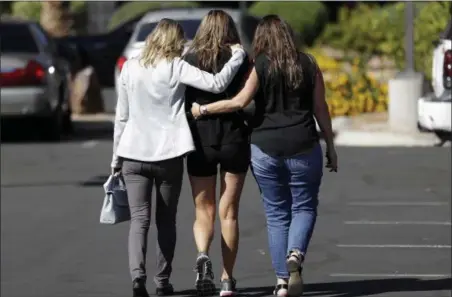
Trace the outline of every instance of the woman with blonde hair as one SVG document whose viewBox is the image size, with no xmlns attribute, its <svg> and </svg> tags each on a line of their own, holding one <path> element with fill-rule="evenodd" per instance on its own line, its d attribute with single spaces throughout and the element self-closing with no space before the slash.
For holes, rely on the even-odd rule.
<svg viewBox="0 0 452 297">
<path fill-rule="evenodd" d="M 298 51 L 290 26 L 276 15 L 270 15 L 263 18 L 256 29 L 253 44 L 255 64 L 245 85 L 238 95 L 229 100 L 224 100 L 205 105 L 192 105 L 192 113 L 195 118 L 243 109 L 254 98 L 256 110 L 252 123 L 253 129 L 251 136 L 251 168 L 261 193 L 267 221 L 270 254 L 277 279 L 274 295 L 299 297 L 303 292 L 302 267 L 317 218 L 318 194 L 323 174 L 322 150 L 316 128 L 315 118 L 324 134 L 326 145 L 327 167 L 332 171 L 337 172 L 337 156 L 333 140 L 330 115 L 326 101 L 323 77 L 313 57 Z"/>
<path fill-rule="evenodd" d="M 219 217 L 221 225 L 221 246 L 223 262 L 223 271 L 221 277 L 221 296 L 233 295 L 236 291 L 236 283 L 232 275 L 238 248 L 239 234 L 238 217 L 240 196 L 250 161 L 249 131 L 245 123 L 243 115 L 234 112 L 229 114 L 207 116 L 199 121 L 192 121 L 191 130 L 195 141 L 196 151 L 187 156 L 187 167 L 194 200 L 196 217 L 193 228 L 198 254 L 196 262 L 196 288 L 199 295 L 213 295 L 216 291 L 213 279 L 212 265 L 209 255 L 209 250 L 213 237 L 216 214 L 216 183 L 218 170 L 220 166 L 220 184 Z M 218 73 L 232 55 L 230 45 L 240 43 L 240 38 L 233 20 L 227 13 L 221 10 L 211 10 L 202 20 L 189 50 L 184 59 L 191 64 L 211 73 Z M 189 112 L 192 103 L 207 104 L 238 93 L 242 87 L 250 66 L 246 58 L 231 83 L 226 90 L 218 94 L 190 87 L 186 88 L 186 106 Z"/>
<path fill-rule="evenodd" d="M 240 45 L 231 46 L 233 54 L 220 73 L 213 75 L 192 66 L 180 58 L 183 52 L 186 41 L 182 27 L 171 19 L 162 19 L 148 37 L 141 56 L 128 60 L 124 65 L 120 75 L 114 131 L 113 155 L 111 166 L 114 173 L 121 172 L 126 184 L 131 214 L 128 249 L 130 271 L 133 284 L 133 296 L 138 297 L 149 296 L 145 286 L 146 278 L 146 261 L 147 239 L 150 222 L 152 188 L 155 186 L 157 194 L 155 210 L 157 235 L 157 273 L 154 279 L 157 286 L 156 295 L 168 295 L 173 293 L 173 288 L 169 281 L 176 240 L 176 215 L 183 175 L 183 156 L 195 149 L 185 112 L 184 94 L 186 85 L 217 93 L 221 92 L 229 85 L 246 56 Z"/>
</svg>

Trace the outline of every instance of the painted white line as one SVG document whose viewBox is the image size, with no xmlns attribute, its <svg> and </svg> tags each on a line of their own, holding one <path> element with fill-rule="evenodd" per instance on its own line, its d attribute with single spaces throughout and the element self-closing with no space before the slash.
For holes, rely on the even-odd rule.
<svg viewBox="0 0 452 297">
<path fill-rule="evenodd" d="M 451 222 L 443 221 L 445 222 L 433 221 L 370 221 L 363 220 L 359 221 L 345 221 L 344 224 L 349 225 L 436 225 L 447 226 L 451 226 Z"/>
<path fill-rule="evenodd" d="M 405 202 L 399 201 L 401 202 L 353 202 L 347 203 L 347 205 L 352 206 L 446 206 L 450 204 L 446 202 Z"/>
<path fill-rule="evenodd" d="M 361 273 L 363 274 L 358 273 L 352 274 L 354 273 L 334 273 L 329 275 L 331 276 L 329 277 L 342 277 L 363 278 L 385 278 L 389 277 L 394 278 L 427 278 L 425 279 L 432 278 L 449 278 L 452 276 L 449 274 L 413 274 L 401 273 L 383 274 Z"/>
<path fill-rule="evenodd" d="M 86 149 L 95 147 L 99 142 L 94 140 L 90 140 L 92 141 L 87 141 L 82 143 L 81 146 L 81 147 Z"/>
<path fill-rule="evenodd" d="M 337 244 L 336 247 L 343 248 L 401 248 L 420 249 L 452 249 L 451 245 L 420 245 L 400 244 Z"/>
</svg>

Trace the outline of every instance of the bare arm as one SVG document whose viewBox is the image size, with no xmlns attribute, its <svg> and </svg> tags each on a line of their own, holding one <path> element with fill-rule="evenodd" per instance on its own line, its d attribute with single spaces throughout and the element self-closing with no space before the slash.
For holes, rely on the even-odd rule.
<svg viewBox="0 0 452 297">
<path fill-rule="evenodd" d="M 318 123 L 320 128 L 324 135 L 325 140 L 328 148 L 333 149 L 334 147 L 334 137 L 332 127 L 331 119 L 327 103 L 325 97 L 325 88 L 323 76 L 322 72 L 317 67 L 316 78 L 314 93 L 314 115 Z"/>
<path fill-rule="evenodd" d="M 114 129 L 113 154 L 111 166 L 113 168 L 118 168 L 122 167 L 121 160 L 116 154 L 117 148 L 129 117 L 129 110 L 127 88 L 126 81 L 126 77 L 128 74 L 128 66 L 126 62 L 121 72 L 119 82 L 117 103 L 115 116 Z"/>
<path fill-rule="evenodd" d="M 244 86 L 240 92 L 236 96 L 231 99 L 222 100 L 203 106 L 206 110 L 205 112 L 208 114 L 226 113 L 236 111 L 244 108 L 250 103 L 253 98 L 259 87 L 259 82 L 256 70 L 254 66 Z M 197 113 L 195 106 L 192 110 L 195 117 L 200 116 Z"/>
<path fill-rule="evenodd" d="M 203 71 L 198 68 L 191 65 L 185 61 L 179 59 L 178 69 L 180 81 L 184 84 L 206 91 L 214 93 L 221 93 L 228 87 L 243 62 L 246 55 L 244 50 L 240 48 L 233 50 L 232 55 L 228 62 L 224 66 L 220 72 L 214 75 L 210 73 Z"/>
</svg>

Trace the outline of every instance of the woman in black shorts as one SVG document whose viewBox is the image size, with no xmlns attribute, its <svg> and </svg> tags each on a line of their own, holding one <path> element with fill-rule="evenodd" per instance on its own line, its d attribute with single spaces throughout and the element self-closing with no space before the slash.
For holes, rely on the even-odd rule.
<svg viewBox="0 0 452 297">
<path fill-rule="evenodd" d="M 191 129 L 197 150 L 187 156 L 187 170 L 189 174 L 196 212 L 196 217 L 193 229 L 198 252 L 196 264 L 197 270 L 196 288 L 200 295 L 210 295 L 215 293 L 215 286 L 213 279 L 212 265 L 208 254 L 213 237 L 216 212 L 216 181 L 219 166 L 221 177 L 221 191 L 219 205 L 219 216 L 221 224 L 221 242 L 223 262 L 223 270 L 221 278 L 221 297 L 235 294 L 235 281 L 232 274 L 237 252 L 239 236 L 238 217 L 239 202 L 250 159 L 249 132 L 242 115 L 239 111 L 220 115 L 209 116 L 197 121 L 191 121 Z M 191 46 L 185 58 L 187 62 L 207 72 L 218 73 L 231 56 L 230 44 L 240 43 L 239 34 L 231 17 L 222 10 L 212 10 L 203 19 Z M 206 104 L 218 101 L 225 97 L 235 96 L 242 88 L 250 67 L 249 61 L 246 57 L 244 62 L 226 91 L 219 94 L 215 94 L 188 87 L 185 94 L 187 114 L 191 115 L 190 110 L 193 103 Z"/>
</svg>

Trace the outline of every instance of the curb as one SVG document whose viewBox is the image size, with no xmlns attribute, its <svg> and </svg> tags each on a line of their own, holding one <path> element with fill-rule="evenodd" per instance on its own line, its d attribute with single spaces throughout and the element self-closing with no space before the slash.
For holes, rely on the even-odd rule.
<svg viewBox="0 0 452 297">
<path fill-rule="evenodd" d="M 71 119 L 75 122 L 113 122 L 114 120 L 115 115 L 114 114 L 104 113 L 99 113 L 97 114 L 83 114 L 81 115 L 77 114 L 73 114 Z"/>
</svg>

